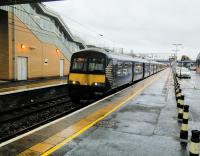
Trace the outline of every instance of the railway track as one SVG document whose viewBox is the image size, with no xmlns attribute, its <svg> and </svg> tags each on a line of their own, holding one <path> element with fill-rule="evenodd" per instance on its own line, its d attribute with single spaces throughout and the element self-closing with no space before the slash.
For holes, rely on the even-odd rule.
<svg viewBox="0 0 200 156">
<path fill-rule="evenodd" d="M 22 107 L 7 111 L 1 113 L 0 118 L 0 142 L 2 142 L 21 134 L 26 132 L 37 127 L 53 120 L 67 114 L 72 112 L 85 106 L 87 104 L 76 104 L 72 102 L 70 98 L 66 95 L 62 95 L 62 96 L 49 100 L 36 103 Z"/>
</svg>

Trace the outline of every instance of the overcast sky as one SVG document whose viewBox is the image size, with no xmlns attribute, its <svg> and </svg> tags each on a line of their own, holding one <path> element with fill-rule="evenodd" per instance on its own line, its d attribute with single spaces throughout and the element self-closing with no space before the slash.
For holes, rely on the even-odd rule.
<svg viewBox="0 0 200 156">
<path fill-rule="evenodd" d="M 200 49 L 200 0 L 66 0 L 64 1 L 44 3 L 49 7 L 60 14 L 66 22 L 67 25 L 71 28 L 73 32 L 82 33 L 82 37 L 91 42 L 98 43 L 99 34 L 102 34 L 105 42 L 101 42 L 98 44 L 108 44 L 111 46 L 115 46 L 122 47 L 128 50 L 132 49 L 136 52 L 147 52 L 170 53 L 174 48 L 173 43 L 180 43 L 184 46 L 179 47 L 180 51 L 179 54 L 185 54 L 195 59 Z"/>
</svg>

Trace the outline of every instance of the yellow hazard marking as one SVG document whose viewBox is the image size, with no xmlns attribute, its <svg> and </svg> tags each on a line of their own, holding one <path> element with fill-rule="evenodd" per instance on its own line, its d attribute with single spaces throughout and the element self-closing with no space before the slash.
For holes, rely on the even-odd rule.
<svg viewBox="0 0 200 156">
<path fill-rule="evenodd" d="M 199 143 L 197 143 L 191 142 L 190 145 L 190 152 L 193 154 L 199 154 Z"/>
<path fill-rule="evenodd" d="M 184 105 L 184 101 L 182 100 L 180 100 L 180 105 Z"/>
<path fill-rule="evenodd" d="M 179 92 L 178 94 L 177 92 L 177 97 L 180 97 L 181 96 L 181 92 Z"/>
<path fill-rule="evenodd" d="M 30 150 L 35 151 L 41 153 L 45 152 L 46 151 L 50 148 L 54 146 L 53 145 L 45 143 L 40 143 L 38 144 L 37 144 L 34 146 L 30 148 Z"/>
<path fill-rule="evenodd" d="M 18 156 L 37 156 L 41 154 L 35 151 L 29 150 L 29 149 L 17 155 Z"/>
<path fill-rule="evenodd" d="M 179 108 L 178 113 L 183 114 L 183 109 L 181 108 Z"/>
<path fill-rule="evenodd" d="M 64 140 L 66 138 L 59 137 L 55 135 L 53 136 L 52 136 L 45 140 L 44 143 L 51 144 L 55 145 Z"/>
<path fill-rule="evenodd" d="M 186 131 L 188 131 L 188 124 L 183 124 L 182 122 L 181 129 L 181 130 Z"/>
<path fill-rule="evenodd" d="M 189 113 L 187 112 L 183 112 L 183 119 L 189 119 Z"/>
<path fill-rule="evenodd" d="M 64 140 L 60 143 L 50 149 L 44 153 L 43 152 L 42 156 L 46 156 L 49 155 L 65 145 L 66 144 L 78 136 L 83 133 L 97 123 L 114 112 L 127 102 L 140 94 L 143 90 L 149 86 L 156 80 L 161 76 L 161 74 L 156 76 L 158 77 L 156 79 L 154 76 L 153 80 L 152 80 L 148 83 L 144 85 L 143 86 L 143 87 L 139 89 L 126 99 L 124 100 L 115 107 L 108 112 L 103 115 L 102 114 L 102 113 L 97 112 L 97 114 L 96 113 L 92 115 L 96 115 L 99 117 L 83 128 L 79 130 L 80 131 L 74 133 L 74 134 L 70 136 L 66 139 Z M 103 111 L 108 110 L 103 108 L 102 112 Z"/>
</svg>

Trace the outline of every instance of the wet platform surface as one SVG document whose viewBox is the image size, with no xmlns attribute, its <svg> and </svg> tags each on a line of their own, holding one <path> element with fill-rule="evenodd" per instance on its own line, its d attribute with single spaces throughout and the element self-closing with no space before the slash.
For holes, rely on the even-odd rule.
<svg viewBox="0 0 200 156">
<path fill-rule="evenodd" d="M 64 77 L 64 78 L 45 79 L 37 80 L 22 81 L 16 82 L 0 82 L 0 95 L 15 93 L 16 92 L 20 92 L 30 90 L 39 89 L 47 87 L 51 87 L 53 86 L 67 84 L 67 78 Z"/>
<path fill-rule="evenodd" d="M 53 153 L 52 155 L 57 156 L 65 155 L 68 156 L 111 156 L 115 155 L 119 156 L 123 155 L 130 156 L 134 155 L 135 156 L 173 156 L 181 156 L 183 155 L 181 147 L 179 141 L 179 127 L 177 121 L 177 112 L 174 94 L 173 85 L 172 74 L 169 72 L 162 75 L 160 79 L 154 82 L 151 86 L 146 89 L 136 98 L 129 101 L 116 112 L 111 115 L 98 123 L 85 133 L 81 135 L 67 144 L 63 147 Z"/>
<path fill-rule="evenodd" d="M 200 74 L 198 74 L 194 71 L 191 71 L 191 79 L 180 79 L 180 84 L 182 91 L 182 92 L 185 96 L 185 104 L 190 106 L 190 114 L 189 127 L 190 131 L 189 132 L 191 132 L 192 129 L 195 129 L 200 130 Z M 189 133 L 189 134 L 190 136 L 191 134 Z"/>
<path fill-rule="evenodd" d="M 64 117 L 63 119 L 13 142 L 3 146 L 0 145 L 0 154 L 13 155 L 48 155 L 48 154 L 56 156 L 66 155 L 67 156 L 91 156 L 130 155 L 139 156 L 143 155 L 148 156 L 167 156 L 172 155 L 181 156 L 183 155 L 179 140 L 179 127 L 177 121 L 177 112 L 171 71 L 167 69 L 158 74 L 135 85 L 122 92 L 118 93 L 111 97 L 110 97 L 69 116 Z"/>
</svg>

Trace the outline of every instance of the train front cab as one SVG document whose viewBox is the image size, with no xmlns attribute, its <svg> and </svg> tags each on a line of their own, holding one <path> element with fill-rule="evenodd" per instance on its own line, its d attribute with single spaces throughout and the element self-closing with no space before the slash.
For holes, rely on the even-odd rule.
<svg viewBox="0 0 200 156">
<path fill-rule="evenodd" d="M 71 62 L 69 78 L 68 82 L 69 90 L 69 94 L 73 101 L 79 101 L 81 97 L 82 98 L 91 98 L 94 94 L 95 93 L 99 94 L 103 93 L 106 89 L 106 85 L 105 68 L 107 61 L 106 55 L 102 53 L 86 51 L 82 51 L 84 52 L 79 52 L 72 55 Z"/>
</svg>

